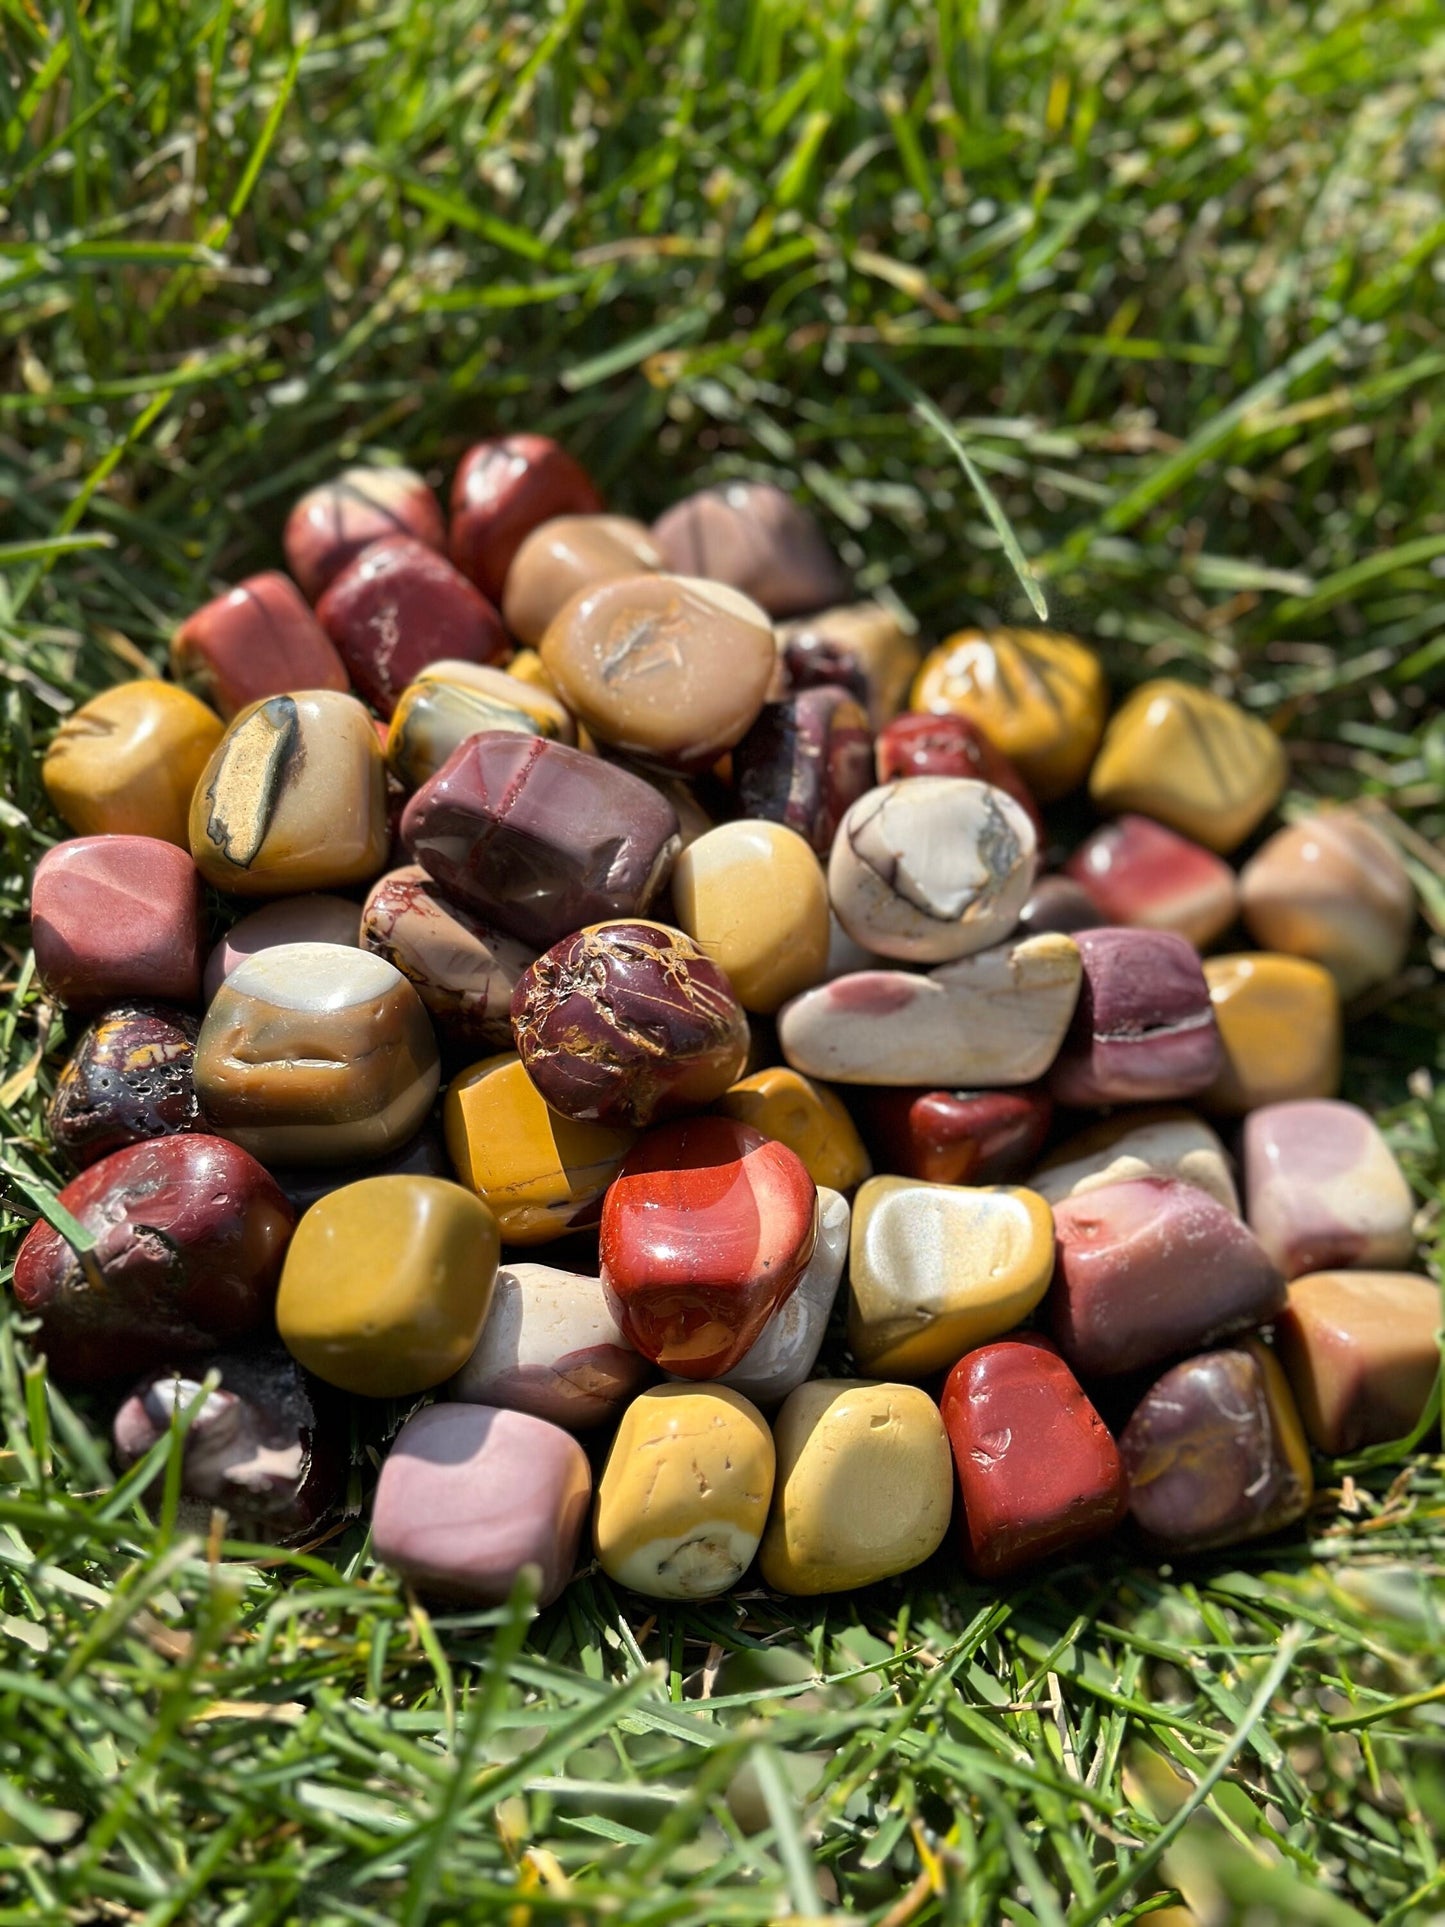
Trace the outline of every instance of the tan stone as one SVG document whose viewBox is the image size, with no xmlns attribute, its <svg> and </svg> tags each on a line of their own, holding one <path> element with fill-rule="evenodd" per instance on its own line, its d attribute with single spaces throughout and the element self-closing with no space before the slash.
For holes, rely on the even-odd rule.
<svg viewBox="0 0 1445 1927">
<path fill-rule="evenodd" d="M 1205 1191 L 1238 1216 L 1240 1209 L 1231 1161 L 1217 1133 L 1207 1123 L 1185 1109 L 1128 1110 L 1090 1126 L 1061 1144 L 1029 1179 L 1030 1186 L 1050 1204 L 1100 1188 L 1143 1177 L 1179 1178 Z"/>
<path fill-rule="evenodd" d="M 1317 961 L 1330 971 L 1345 999 L 1396 975 L 1405 959 L 1416 913 L 1414 888 L 1393 843 L 1355 810 L 1333 808 L 1313 814 L 1280 830 L 1263 845 L 1241 872 L 1243 916 L 1251 935 L 1264 948 Z"/>
<path fill-rule="evenodd" d="M 501 609 L 508 629 L 524 644 L 538 644 L 552 620 L 574 594 L 620 576 L 663 569 L 663 557 L 644 525 L 625 516 L 603 514 L 560 516 L 542 524 L 524 539 L 508 570 Z"/>
</svg>

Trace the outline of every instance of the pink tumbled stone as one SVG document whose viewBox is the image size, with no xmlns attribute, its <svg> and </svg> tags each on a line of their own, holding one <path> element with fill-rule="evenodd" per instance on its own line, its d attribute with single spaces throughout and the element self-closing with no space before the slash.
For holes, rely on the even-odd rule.
<svg viewBox="0 0 1445 1927">
<path fill-rule="evenodd" d="M 361 906 L 340 896 L 315 892 L 271 903 L 240 919 L 211 950 L 205 969 L 204 996 L 209 1003 L 229 974 L 246 958 L 283 943 L 326 943 L 358 948 L 360 940 Z"/>
<path fill-rule="evenodd" d="M 1243 1130 L 1243 1163 L 1248 1223 L 1287 1278 L 1347 1267 L 1387 1270 L 1407 1265 L 1414 1253 L 1414 1199 L 1408 1183 L 1378 1128 L 1367 1114 L 1351 1104 L 1330 1100 L 1299 1100 L 1264 1106 L 1248 1115 Z"/>
<path fill-rule="evenodd" d="M 348 691 L 350 682 L 341 659 L 293 582 L 276 570 L 252 576 L 199 609 L 177 628 L 169 649 L 174 678 L 229 720 L 251 703 L 275 695 L 304 690 Z"/>
<path fill-rule="evenodd" d="M 188 852 L 160 839 L 130 835 L 76 837 L 49 850 L 35 869 L 31 899 L 32 938 L 37 974 L 48 995 L 74 1008 L 89 1008 L 134 997 L 184 1004 L 199 1002 L 201 986 L 203 894 L 201 880 Z"/>
<path fill-rule="evenodd" d="M 1215 853 L 1148 818 L 1128 813 L 1098 829 L 1064 865 L 1064 873 L 1085 889 L 1109 924 L 1173 931 L 1201 949 L 1219 937 L 1235 920 L 1240 900 L 1236 873 Z"/>
<path fill-rule="evenodd" d="M 600 1279 L 528 1261 L 499 1268 L 482 1332 L 470 1359 L 449 1383 L 447 1396 L 459 1400 L 508 1407 L 578 1432 L 614 1420 L 652 1374 L 651 1364 L 628 1343 L 611 1311 Z"/>
<path fill-rule="evenodd" d="M 798 615 L 840 600 L 848 591 L 848 578 L 814 516 L 773 483 L 736 482 L 700 491 L 676 503 L 653 526 L 652 534 L 668 569 L 683 575 L 713 579 L 733 586 L 776 617 Z"/>
<path fill-rule="evenodd" d="M 288 566 L 312 603 L 357 555 L 376 541 L 395 535 L 411 536 L 433 551 L 445 550 L 446 530 L 440 504 L 422 477 L 405 467 L 356 467 L 308 491 L 297 500 L 287 520 L 283 541 Z"/>
<path fill-rule="evenodd" d="M 1157 1103 L 1194 1095 L 1210 1087 L 1221 1067 L 1224 1055 L 1208 989 L 1196 949 L 1172 932 L 1102 926 L 1073 933 L 1083 967 L 1082 985 L 1072 1024 L 1050 1073 L 1050 1090 L 1061 1104 L 1084 1108 L 1119 1102 Z"/>
</svg>

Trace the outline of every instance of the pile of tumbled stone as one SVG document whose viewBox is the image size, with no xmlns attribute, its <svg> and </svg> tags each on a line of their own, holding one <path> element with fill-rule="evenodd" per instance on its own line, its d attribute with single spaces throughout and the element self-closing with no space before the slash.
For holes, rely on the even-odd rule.
<svg viewBox="0 0 1445 1927">
<path fill-rule="evenodd" d="M 956 1528 L 969 1569 L 990 1578 L 1090 1543 L 1131 1517 L 1140 1542 L 1171 1553 L 1226 1544 L 1297 1522 L 1312 1503 L 1311 1446 L 1333 1456 L 1410 1432 L 1435 1378 L 1437 1291 L 1413 1262 L 1411 1190 L 1371 1118 L 1338 1100 L 1342 1006 L 1400 971 L 1416 912 L 1396 848 L 1366 811 L 1335 807 L 1267 829 L 1287 776 L 1277 734 L 1222 695 L 1178 679 L 1144 681 L 1113 712 L 1095 651 L 1061 632 L 965 629 L 926 651 L 896 606 L 857 602 L 815 519 L 773 486 L 739 482 L 687 497 L 651 528 L 605 512 L 590 478 L 555 442 L 523 434 L 472 448 L 454 478 L 449 525 L 423 478 L 401 468 L 351 470 L 299 501 L 285 530 L 289 572 L 252 576 L 187 618 L 171 641 L 172 676 L 113 687 L 65 719 L 43 761 L 46 791 L 71 832 L 37 866 L 32 901 L 36 976 L 77 1027 L 48 1112 L 54 1155 L 80 1170 L 20 1250 L 13 1289 L 56 1380 L 110 1392 L 119 1466 L 179 1449 L 188 1508 L 224 1508 L 233 1536 L 298 1542 L 335 1529 L 350 1458 L 350 1400 L 404 1400 L 371 1506 L 373 1552 L 428 1593 L 495 1602 L 530 1565 L 552 1599 L 589 1548 L 609 1576 L 653 1598 L 713 1597 L 758 1563 L 766 1584 L 799 1595 L 860 1586 L 917 1566 Z M 1097 826 L 1069 853 L 1042 812 L 1085 785 Z M 841 1293 L 831 1353 L 849 1375 L 813 1376 Z"/>
</svg>

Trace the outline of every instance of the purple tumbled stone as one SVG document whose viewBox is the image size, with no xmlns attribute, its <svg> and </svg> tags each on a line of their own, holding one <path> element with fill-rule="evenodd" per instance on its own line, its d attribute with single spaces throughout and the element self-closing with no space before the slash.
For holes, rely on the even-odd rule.
<svg viewBox="0 0 1445 1927">
<path fill-rule="evenodd" d="M 873 787 L 873 746 L 866 711 L 848 691 L 833 685 L 805 689 L 779 702 L 768 703 L 732 753 L 734 780 L 743 815 L 779 822 L 801 834 L 820 856 L 829 853 L 838 824 L 851 805 Z"/>
<path fill-rule="evenodd" d="M 1213 1083 L 1222 1062 L 1221 1046 L 1207 985 L 1197 952 L 1185 939 L 1169 932 L 1108 927 L 1074 932 L 1083 968 L 1082 986 L 1073 1021 L 1050 1077 L 1050 1089 L 1059 1102 L 1079 1108 L 1118 1102 L 1157 1103 L 1196 1094 Z"/>
</svg>

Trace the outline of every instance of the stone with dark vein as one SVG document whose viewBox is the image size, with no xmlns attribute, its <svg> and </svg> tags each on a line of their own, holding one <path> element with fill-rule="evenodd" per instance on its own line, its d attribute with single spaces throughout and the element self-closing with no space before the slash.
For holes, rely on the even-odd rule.
<svg viewBox="0 0 1445 1927">
<path fill-rule="evenodd" d="M 733 752 L 733 778 L 743 816 L 777 822 L 801 834 L 819 856 L 828 857 L 839 824 L 850 807 L 873 787 L 873 745 L 865 709 L 844 688 L 826 686 L 802 690 L 782 700 L 767 703 Z"/>
<path fill-rule="evenodd" d="M 1203 969 L 1194 946 L 1170 932 L 1105 927 L 1075 932 L 1073 939 L 1082 960 L 1083 980 L 1074 1019 L 1051 1074 L 1050 1090 L 1061 1103 L 1079 1107 L 1125 1102 L 1161 1102 L 1197 1094 L 1213 1083 L 1222 1063 L 1222 1049 Z"/>
<path fill-rule="evenodd" d="M 446 527 L 440 504 L 422 476 L 407 467 L 352 467 L 299 497 L 290 512 L 282 535 L 287 564 L 308 599 L 314 603 L 356 557 L 378 541 L 397 536 L 408 537 L 432 552 L 445 551 Z"/>
</svg>

